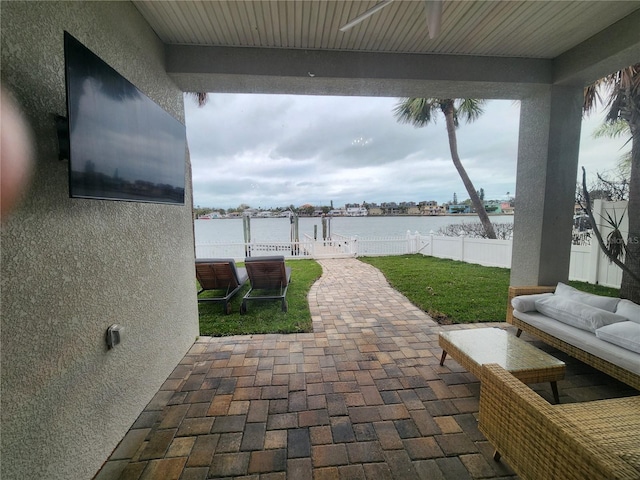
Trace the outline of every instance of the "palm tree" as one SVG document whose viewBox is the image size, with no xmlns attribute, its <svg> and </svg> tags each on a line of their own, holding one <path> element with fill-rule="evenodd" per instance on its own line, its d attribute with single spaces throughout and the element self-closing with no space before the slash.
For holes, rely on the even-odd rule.
<svg viewBox="0 0 640 480">
<path fill-rule="evenodd" d="M 640 283 L 633 279 L 640 276 L 640 62 L 616 72 L 596 82 L 585 89 L 583 112 L 588 113 L 594 110 L 596 105 L 600 102 L 604 103 L 607 109 L 606 122 L 611 123 L 622 120 L 627 123 L 632 136 L 631 162 L 629 188 L 628 217 L 629 223 L 629 233 L 624 264 L 631 272 L 623 271 L 620 296 L 640 303 Z M 606 98 L 602 98 L 599 93 L 603 89 L 606 93 Z"/>
<path fill-rule="evenodd" d="M 460 160 L 457 147 L 456 129 L 459 125 L 460 117 L 467 122 L 475 120 L 483 113 L 482 106 L 485 100 L 471 99 L 447 99 L 425 98 L 405 98 L 398 103 L 394 110 L 395 117 L 401 123 L 409 123 L 417 127 L 423 127 L 436 120 L 435 113 L 439 110 L 444 114 L 445 118 L 452 160 L 460 176 L 483 226 L 486 236 L 491 239 L 496 239 L 496 235 L 483 204 L 479 197 L 478 193 L 470 179 Z"/>
</svg>

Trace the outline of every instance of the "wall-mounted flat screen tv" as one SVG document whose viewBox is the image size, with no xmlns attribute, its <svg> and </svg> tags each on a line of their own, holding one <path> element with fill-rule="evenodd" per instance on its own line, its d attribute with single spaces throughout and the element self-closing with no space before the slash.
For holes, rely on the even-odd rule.
<svg viewBox="0 0 640 480">
<path fill-rule="evenodd" d="M 71 198 L 84 198 L 177 204 L 184 204 L 186 167 L 185 162 L 186 137 L 184 125 L 168 113 L 67 32 L 64 33 L 64 40 L 69 138 L 69 189 Z"/>
</svg>

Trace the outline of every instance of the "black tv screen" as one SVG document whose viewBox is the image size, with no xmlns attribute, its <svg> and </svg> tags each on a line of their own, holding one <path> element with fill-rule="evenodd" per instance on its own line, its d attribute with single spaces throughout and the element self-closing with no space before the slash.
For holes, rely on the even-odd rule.
<svg viewBox="0 0 640 480">
<path fill-rule="evenodd" d="M 71 198 L 85 198 L 178 204 L 184 204 L 186 135 L 184 125 L 164 110 L 66 31 L 64 40 L 69 138 L 69 189 Z"/>
</svg>

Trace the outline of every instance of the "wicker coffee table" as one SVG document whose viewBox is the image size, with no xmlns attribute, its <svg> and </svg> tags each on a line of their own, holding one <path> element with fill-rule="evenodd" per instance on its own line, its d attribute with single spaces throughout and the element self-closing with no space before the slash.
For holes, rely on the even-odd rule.
<svg viewBox="0 0 640 480">
<path fill-rule="evenodd" d="M 480 379 L 482 364 L 496 363 L 511 373 L 523 383 L 537 383 L 550 382 L 555 402 L 559 403 L 557 381 L 563 379 L 565 374 L 565 363 L 540 350 L 523 340 L 499 328 L 481 328 L 473 329 L 447 331 L 439 333 L 439 345 L 443 350 L 440 365 L 443 365 L 447 354 L 451 355 L 459 364 Z"/>
</svg>

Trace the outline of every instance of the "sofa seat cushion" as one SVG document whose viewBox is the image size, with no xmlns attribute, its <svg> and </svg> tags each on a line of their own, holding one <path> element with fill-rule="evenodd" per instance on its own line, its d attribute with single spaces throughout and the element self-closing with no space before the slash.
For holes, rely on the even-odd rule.
<svg viewBox="0 0 640 480">
<path fill-rule="evenodd" d="M 528 312 L 526 313 L 514 311 L 514 317 L 568 344 L 576 347 L 590 354 L 600 358 L 640 376 L 640 354 L 597 338 L 595 334 L 563 323 L 550 318 L 538 312 Z"/>
<path fill-rule="evenodd" d="M 559 282 L 555 290 L 555 295 L 567 298 L 573 301 L 611 312 L 615 312 L 620 299 L 619 298 L 596 295 L 584 292 L 583 292 L 565 284 Z"/>
<path fill-rule="evenodd" d="M 608 311 L 585 304 L 563 296 L 553 295 L 553 296 L 535 300 L 536 310 L 556 320 L 587 331 L 594 332 L 599 328 L 614 323 L 627 321 L 627 318 Z"/>
<path fill-rule="evenodd" d="M 553 296 L 553 293 L 541 293 L 543 294 L 538 294 L 522 295 L 512 298 L 511 303 L 514 309 L 519 311 L 524 312 L 536 311 L 536 307 L 535 303 L 537 300 Z"/>
<path fill-rule="evenodd" d="M 595 333 L 597 337 L 603 340 L 614 344 L 635 352 L 640 353 L 640 324 L 630 321 L 623 322 L 612 324 L 597 329 Z"/>
<path fill-rule="evenodd" d="M 622 299 L 618 304 L 617 308 L 615 313 L 625 317 L 631 321 L 640 324 L 640 305 L 632 302 L 626 299 Z"/>
</svg>

